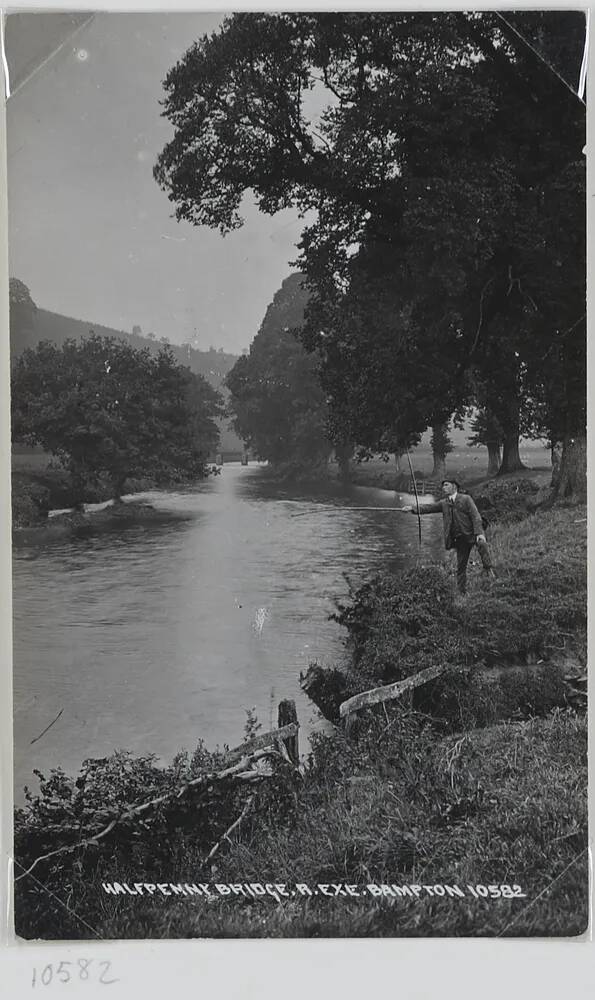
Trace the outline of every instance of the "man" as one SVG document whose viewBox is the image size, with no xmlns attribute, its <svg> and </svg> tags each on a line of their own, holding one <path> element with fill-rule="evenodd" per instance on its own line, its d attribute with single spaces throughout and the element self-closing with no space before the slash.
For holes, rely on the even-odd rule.
<svg viewBox="0 0 595 1000">
<path fill-rule="evenodd" d="M 461 595 L 466 593 L 466 576 L 469 557 L 473 547 L 477 545 L 485 573 L 490 576 L 495 576 L 480 514 L 472 498 L 467 494 L 461 493 L 459 483 L 455 480 L 446 480 L 442 482 L 443 499 L 435 503 L 402 508 L 404 510 L 421 514 L 442 513 L 445 545 L 446 550 L 455 549 L 457 556 L 457 586 Z"/>
</svg>

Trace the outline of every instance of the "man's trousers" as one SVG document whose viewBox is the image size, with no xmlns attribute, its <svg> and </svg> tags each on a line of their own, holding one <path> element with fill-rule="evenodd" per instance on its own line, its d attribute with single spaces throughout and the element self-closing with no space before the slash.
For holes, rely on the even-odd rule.
<svg viewBox="0 0 595 1000">
<path fill-rule="evenodd" d="M 454 539 L 454 544 L 457 556 L 457 586 L 460 593 L 465 595 L 467 582 L 467 566 L 471 551 L 476 543 L 470 542 L 462 535 Z M 478 542 L 477 546 L 484 570 L 491 570 L 492 564 L 488 546 L 486 542 Z"/>
</svg>

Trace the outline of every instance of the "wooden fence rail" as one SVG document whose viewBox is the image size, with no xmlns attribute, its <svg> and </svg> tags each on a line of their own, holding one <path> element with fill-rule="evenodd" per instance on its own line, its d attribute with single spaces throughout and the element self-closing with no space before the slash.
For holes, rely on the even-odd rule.
<svg viewBox="0 0 595 1000">
<path fill-rule="evenodd" d="M 346 726 L 349 727 L 349 718 L 356 712 L 369 707 L 398 699 L 403 695 L 449 672 L 460 672 L 464 668 L 448 666 L 433 666 L 414 674 L 399 682 L 374 688 L 351 697 L 341 704 L 339 709 L 340 717 L 346 720 Z"/>
<path fill-rule="evenodd" d="M 425 479 L 418 480 L 416 477 L 415 481 L 410 478 L 408 491 L 411 495 L 415 493 L 417 487 L 417 492 L 420 496 L 425 495 L 438 496 L 441 492 L 441 485 L 437 480 Z"/>
</svg>

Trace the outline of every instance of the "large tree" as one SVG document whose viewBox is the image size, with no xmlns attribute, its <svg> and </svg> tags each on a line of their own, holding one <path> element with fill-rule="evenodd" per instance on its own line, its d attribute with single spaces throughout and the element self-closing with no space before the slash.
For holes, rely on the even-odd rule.
<svg viewBox="0 0 595 1000">
<path fill-rule="evenodd" d="M 239 14 L 225 21 L 221 30 L 197 43 L 167 77 L 164 112 L 176 130 L 156 166 L 156 176 L 175 204 L 177 217 L 227 231 L 241 224 L 239 210 L 244 193 L 251 191 L 262 211 L 273 213 L 290 205 L 316 214 L 302 237 L 300 266 L 311 283 L 311 299 L 303 330 L 304 343 L 318 354 L 334 421 L 350 429 L 362 425 L 355 438 L 365 444 L 400 425 L 407 433 L 436 422 L 468 401 L 469 372 L 497 381 L 495 395 L 510 416 L 505 427 L 504 470 L 517 466 L 522 386 L 529 383 L 564 441 L 565 491 L 583 490 L 585 330 L 572 325 L 584 312 L 584 108 L 565 80 L 581 43 L 582 15 L 565 12 L 510 13 Z M 374 287 L 363 308 L 362 288 Z M 548 359 L 557 354 L 560 360 L 555 370 Z"/>
<path fill-rule="evenodd" d="M 302 324 L 307 297 L 301 274 L 293 274 L 284 281 L 269 307 L 247 355 L 240 357 L 225 380 L 231 394 L 230 405 L 234 428 L 259 458 L 269 461 L 272 466 L 287 473 L 304 474 L 326 463 L 332 449 L 327 430 L 327 406 L 318 376 L 315 356 L 307 353 L 293 332 Z"/>
<path fill-rule="evenodd" d="M 220 397 L 205 380 L 179 365 L 166 347 L 155 356 L 148 349 L 139 351 L 116 339 L 93 335 L 80 342 L 68 341 L 59 347 L 46 341 L 22 353 L 13 368 L 11 391 L 13 440 L 44 447 L 71 473 L 75 497 L 82 501 L 87 486 L 107 476 L 115 499 L 120 498 L 127 478 L 147 476 L 161 483 L 206 475 L 205 460 L 218 443 L 218 431 L 213 418 L 220 413 Z"/>
<path fill-rule="evenodd" d="M 488 465 L 487 470 L 488 476 L 496 476 L 500 468 L 503 434 L 501 426 L 490 410 L 484 408 L 478 410 L 474 415 L 470 427 L 472 433 L 468 440 L 470 446 L 484 445 L 488 452 Z"/>
</svg>

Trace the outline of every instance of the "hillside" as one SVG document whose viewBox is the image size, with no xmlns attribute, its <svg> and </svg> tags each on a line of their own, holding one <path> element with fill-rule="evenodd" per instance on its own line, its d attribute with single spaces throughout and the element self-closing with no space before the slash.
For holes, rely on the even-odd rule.
<svg viewBox="0 0 595 1000">
<path fill-rule="evenodd" d="M 96 322 L 69 317 L 40 308 L 33 310 L 24 308 L 24 304 L 13 303 L 11 307 L 10 337 L 11 343 L 11 357 L 18 357 L 26 348 L 33 347 L 42 340 L 49 340 L 59 345 L 68 339 L 79 340 L 92 331 L 102 336 L 116 337 L 124 340 L 137 349 L 147 348 L 156 352 L 163 343 L 159 339 L 136 332 L 138 328 L 131 332 L 110 328 Z M 225 376 L 237 360 L 237 356 L 213 349 L 202 351 L 188 345 L 169 344 L 177 360 L 205 378 L 216 388 L 220 387 Z"/>
<path fill-rule="evenodd" d="M 105 337 L 115 337 L 125 341 L 135 348 L 156 351 L 164 344 L 152 335 L 144 337 L 137 327 L 131 332 L 111 328 L 98 323 L 66 316 L 35 306 L 25 286 L 11 278 L 10 333 L 11 358 L 15 360 L 26 348 L 34 348 L 40 341 L 47 340 L 60 345 L 68 339 L 79 340 L 92 332 Z M 213 349 L 202 351 L 188 345 L 169 344 L 177 361 L 203 377 L 216 389 L 227 394 L 223 384 L 225 377 L 237 360 L 237 356 Z M 222 451 L 229 453 L 243 452 L 243 443 L 230 427 L 227 418 L 218 421 L 220 430 Z"/>
</svg>

